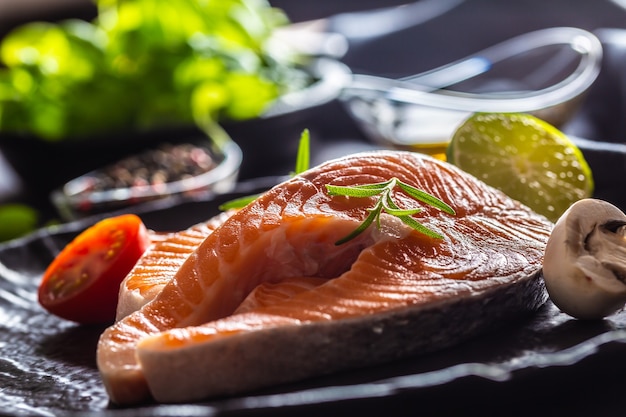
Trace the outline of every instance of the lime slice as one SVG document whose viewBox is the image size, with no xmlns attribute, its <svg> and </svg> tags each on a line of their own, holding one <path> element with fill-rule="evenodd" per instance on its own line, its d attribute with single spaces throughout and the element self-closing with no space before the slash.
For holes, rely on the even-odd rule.
<svg viewBox="0 0 626 417">
<path fill-rule="evenodd" d="M 573 202 L 592 196 L 594 185 L 591 171 L 581 151 L 568 137 L 553 126 L 531 115 L 514 113 L 476 113 L 467 119 L 455 132 L 447 149 L 446 157 L 448 161 L 531 208 L 555 222 Z"/>
</svg>

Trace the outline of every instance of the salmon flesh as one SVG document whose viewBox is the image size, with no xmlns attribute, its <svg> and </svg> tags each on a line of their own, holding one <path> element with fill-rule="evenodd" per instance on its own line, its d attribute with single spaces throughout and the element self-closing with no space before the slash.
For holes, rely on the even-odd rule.
<svg viewBox="0 0 626 417">
<path fill-rule="evenodd" d="M 103 332 L 97 347 L 97 364 L 111 401 L 121 406 L 151 401 L 177 403 L 235 394 L 319 375 L 395 360 L 451 346 L 536 310 L 548 299 L 540 272 L 544 249 L 554 224 L 527 207 L 451 165 L 417 153 L 398 151 L 379 151 L 356 154 L 329 161 L 281 183 L 229 217 L 202 239 L 194 240 L 154 298 L 134 312 L 130 312 Z M 394 177 L 448 203 L 456 212 L 454 216 L 414 200 L 399 189 L 391 196 L 400 208 L 423 208 L 412 217 L 444 238 L 432 238 L 407 226 L 396 217 L 385 215 L 354 239 L 340 245 L 334 244 L 362 224 L 377 197 L 360 198 L 328 195 L 326 184 L 346 186 L 384 182 Z M 173 254 L 165 250 L 151 262 L 166 264 Z"/>
<path fill-rule="evenodd" d="M 182 264 L 201 242 L 237 210 L 230 210 L 221 213 L 204 222 L 196 224 L 183 231 L 171 233 L 151 233 L 152 245 L 143 254 L 130 272 L 122 282 L 120 288 L 116 313 L 116 321 L 139 309 L 154 298 L 171 279 Z"/>
</svg>

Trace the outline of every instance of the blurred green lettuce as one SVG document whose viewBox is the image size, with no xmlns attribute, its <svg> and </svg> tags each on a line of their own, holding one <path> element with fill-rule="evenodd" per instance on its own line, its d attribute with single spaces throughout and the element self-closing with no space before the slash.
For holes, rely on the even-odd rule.
<svg viewBox="0 0 626 417">
<path fill-rule="evenodd" d="M 0 131 L 28 134 L 50 141 L 86 138 L 102 133 L 126 130 L 142 130 L 171 125 L 255 118 L 278 96 L 290 90 L 301 88 L 309 82 L 303 72 L 297 70 L 299 57 L 268 41 L 275 30 L 290 23 L 286 15 L 263 0 L 97 0 L 97 18 L 89 22 L 75 19 L 58 22 L 30 22 L 15 28 L 0 43 L 0 59 L 4 65 L 0 69 Z"/>
</svg>

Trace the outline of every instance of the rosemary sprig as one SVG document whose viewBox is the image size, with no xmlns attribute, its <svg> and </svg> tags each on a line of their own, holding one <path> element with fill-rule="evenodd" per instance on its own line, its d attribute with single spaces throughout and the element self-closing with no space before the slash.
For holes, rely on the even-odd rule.
<svg viewBox="0 0 626 417">
<path fill-rule="evenodd" d="M 300 137 L 296 160 L 295 170 L 290 174 L 292 177 L 309 169 L 310 159 L 310 134 L 308 129 L 304 129 Z M 257 194 L 253 195 L 250 195 L 227 201 L 219 206 L 219 210 L 224 211 L 231 209 L 239 209 L 245 207 L 245 206 L 258 198 L 261 194 Z"/>
<path fill-rule="evenodd" d="M 398 218 L 403 222 L 415 230 L 433 238 L 444 238 L 440 234 L 428 228 L 420 223 L 411 216 L 422 211 L 422 208 L 403 209 L 399 208 L 392 199 L 391 191 L 397 186 L 408 195 L 414 199 L 439 209 L 454 216 L 455 211 L 448 205 L 439 199 L 394 177 L 387 181 L 379 183 L 348 186 L 325 185 L 329 194 L 335 196 L 343 196 L 359 198 L 372 197 L 380 194 L 380 197 L 372 208 L 368 209 L 369 214 L 363 222 L 351 233 L 336 242 L 336 246 L 342 244 L 354 238 L 364 231 L 376 220 L 376 224 L 380 229 L 380 215 L 383 211 Z M 310 137 L 309 130 L 305 129 L 301 134 L 294 171 L 289 175 L 293 177 L 309 169 L 310 159 Z M 228 201 L 219 206 L 219 210 L 237 209 L 241 208 L 258 198 L 260 194 L 256 194 Z"/>
<path fill-rule="evenodd" d="M 439 199 L 402 181 L 394 177 L 387 181 L 379 183 L 350 186 L 344 186 L 326 185 L 329 195 L 362 198 L 380 195 L 374 206 L 368 210 L 369 214 L 366 218 L 355 230 L 336 242 L 336 245 L 340 245 L 354 238 L 367 229 L 375 220 L 377 225 L 380 229 L 380 215 L 383 211 L 398 218 L 403 222 L 415 230 L 433 238 L 444 238 L 440 234 L 428 228 L 420 223 L 411 216 L 422 211 L 422 208 L 403 209 L 399 208 L 393 200 L 391 192 L 397 186 L 408 195 L 414 199 L 420 201 L 454 216 L 455 211 L 448 205 Z"/>
</svg>

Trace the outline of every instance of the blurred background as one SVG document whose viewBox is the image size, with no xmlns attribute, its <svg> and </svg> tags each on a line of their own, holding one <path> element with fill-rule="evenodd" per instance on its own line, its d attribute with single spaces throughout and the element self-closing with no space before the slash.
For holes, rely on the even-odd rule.
<svg viewBox="0 0 626 417">
<path fill-rule="evenodd" d="M 274 0 L 268 4 L 283 11 L 291 23 L 317 34 L 339 34 L 343 42 L 335 42 L 334 49 L 324 52 L 342 66 L 322 67 L 322 73 L 338 72 L 327 87 L 326 95 L 318 100 L 312 95 L 307 96 L 310 106 L 285 115 L 226 124 L 226 130 L 243 151 L 243 160 L 237 180 L 243 182 L 265 178 L 273 179 L 290 171 L 295 158 L 297 138 L 304 129 L 311 130 L 313 163 L 356 151 L 382 147 L 367 135 L 337 98 L 351 74 L 375 75 L 396 79 L 420 73 L 449 63 L 508 39 L 534 30 L 562 26 L 575 27 L 593 32 L 602 41 L 603 53 L 600 73 L 575 114 L 561 129 L 578 140 L 593 170 L 596 181 L 596 195 L 624 207 L 622 192 L 626 161 L 624 150 L 626 127 L 624 121 L 626 78 L 626 5 L 617 0 L 523 0 L 512 2 L 492 0 L 420 0 L 412 2 L 393 0 L 334 1 L 326 0 L 306 1 Z M 28 149 L 27 169 L 20 172 L 15 167 L 16 152 L 8 150 L 6 133 L 0 131 L 0 203 L 26 203 L 38 211 L 35 227 L 60 220 L 58 211 L 50 201 L 50 192 L 75 175 L 112 161 L 88 160 L 89 154 L 102 157 L 105 153 L 97 151 L 80 151 L 82 157 L 56 162 L 58 168 L 76 166 L 73 172 L 52 182 L 52 169 L 44 167 L 45 160 L 56 159 L 46 147 L 37 157 L 35 148 Z M 97 8 L 91 0 L 0 0 L 0 37 L 23 24 L 34 21 L 58 22 L 70 18 L 90 20 L 96 16 Z M 39 176 L 28 176 L 29 171 Z"/>
</svg>

